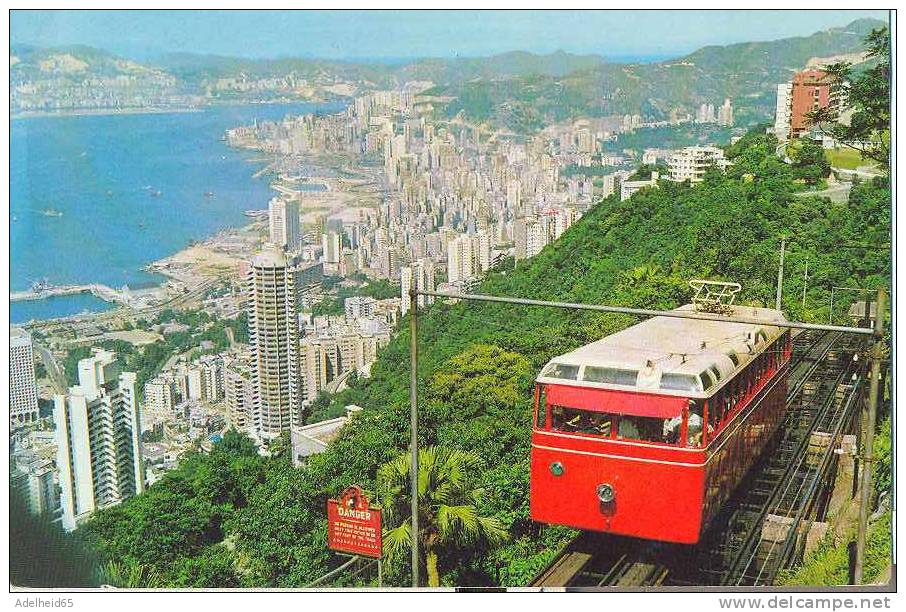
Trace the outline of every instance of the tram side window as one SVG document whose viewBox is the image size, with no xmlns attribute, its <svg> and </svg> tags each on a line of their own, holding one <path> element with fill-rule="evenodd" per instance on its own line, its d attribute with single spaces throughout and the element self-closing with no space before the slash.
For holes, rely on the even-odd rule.
<svg viewBox="0 0 906 612">
<path fill-rule="evenodd" d="M 610 437 L 613 425 L 614 414 L 582 410 L 555 405 L 551 409 L 551 421 L 552 429 L 556 431 L 597 435 Z"/>
<path fill-rule="evenodd" d="M 621 415 L 618 422 L 617 436 L 622 439 L 639 440 L 644 441 L 666 443 L 675 442 L 678 437 L 680 422 L 675 423 L 661 418 Z"/>
<path fill-rule="evenodd" d="M 702 409 L 702 405 L 698 402 L 692 401 L 690 405 L 687 428 L 687 438 L 686 445 L 690 447 L 697 447 L 701 445 L 703 424 Z M 709 433 L 714 429 L 709 427 Z"/>
</svg>

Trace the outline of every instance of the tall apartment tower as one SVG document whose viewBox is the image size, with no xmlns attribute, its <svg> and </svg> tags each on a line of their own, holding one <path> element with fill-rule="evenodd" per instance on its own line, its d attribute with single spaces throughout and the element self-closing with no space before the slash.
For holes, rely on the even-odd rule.
<svg viewBox="0 0 906 612">
<path fill-rule="evenodd" d="M 26 330 L 18 328 L 11 328 L 10 335 L 10 428 L 37 421 L 39 415 L 38 410 L 36 378 L 33 357 L 33 345 L 31 336 Z"/>
<path fill-rule="evenodd" d="M 251 422 L 250 415 L 252 414 L 255 394 L 253 389 L 250 359 L 243 355 L 227 361 L 224 368 L 225 397 L 227 409 L 227 414 L 230 426 L 241 432 L 248 431 Z"/>
<path fill-rule="evenodd" d="M 274 196 L 269 202 L 269 231 L 270 241 L 288 251 L 293 252 L 299 249 L 301 245 L 301 233 L 299 211 L 299 207 L 296 201 Z"/>
<path fill-rule="evenodd" d="M 138 404 L 135 373 L 121 371 L 114 352 L 97 349 L 92 356 L 78 362 L 79 384 L 70 388 L 67 394 L 55 396 L 54 419 L 56 428 L 57 462 L 61 491 L 62 521 L 64 529 L 72 530 L 96 510 L 113 505 L 144 490 L 144 474 L 140 436 L 141 415 Z"/>
<path fill-rule="evenodd" d="M 321 238 L 322 242 L 323 259 L 325 264 L 338 264 L 342 253 L 340 235 L 332 232 L 323 233 Z"/>
<path fill-rule="evenodd" d="M 254 396 L 251 427 L 263 439 L 273 439 L 299 420 L 300 395 L 299 361 L 299 326 L 297 312 L 298 271 L 294 261 L 287 259 L 286 255 L 271 245 L 253 258 L 249 267 L 247 283 L 249 332 L 252 355 L 252 382 Z"/>
<path fill-rule="evenodd" d="M 435 266 L 433 260 L 426 258 L 419 258 L 409 266 L 401 268 L 400 276 L 401 286 L 401 312 L 403 316 L 409 311 L 410 303 L 409 291 L 414 287 L 417 291 L 435 291 Z M 434 302 L 434 296 L 420 296 L 416 299 L 419 308 Z"/>
<path fill-rule="evenodd" d="M 777 92 L 775 114 L 774 133 L 779 142 L 786 142 L 790 136 L 791 114 L 792 84 L 790 83 L 777 84 Z"/>
<path fill-rule="evenodd" d="M 447 260 L 448 283 L 466 282 L 474 278 L 474 254 L 471 237 L 462 234 L 448 243 Z"/>
</svg>

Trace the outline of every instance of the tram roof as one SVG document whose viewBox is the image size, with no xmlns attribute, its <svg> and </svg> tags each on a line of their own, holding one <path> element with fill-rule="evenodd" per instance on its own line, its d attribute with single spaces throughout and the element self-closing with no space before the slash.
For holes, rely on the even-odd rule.
<svg viewBox="0 0 906 612">
<path fill-rule="evenodd" d="M 755 319 L 763 323 L 749 323 L 656 316 L 551 360 L 541 372 L 537 382 L 625 390 L 633 389 L 653 393 L 691 397 L 706 397 L 711 395 L 779 336 L 783 329 L 775 324 L 787 321 L 782 312 L 772 309 L 747 306 L 732 306 L 730 316 Z M 694 307 L 690 303 L 674 310 L 681 312 L 694 312 Z"/>
</svg>

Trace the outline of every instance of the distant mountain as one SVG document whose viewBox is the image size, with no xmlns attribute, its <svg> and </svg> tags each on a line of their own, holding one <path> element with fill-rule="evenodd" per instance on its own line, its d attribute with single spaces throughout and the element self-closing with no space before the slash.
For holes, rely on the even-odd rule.
<svg viewBox="0 0 906 612">
<path fill-rule="evenodd" d="M 160 75 L 165 73 L 159 68 L 120 57 L 103 50 L 86 46 L 70 46 L 47 48 L 23 45 L 10 47 L 11 77 L 14 82 L 23 80 L 73 77 L 78 78 L 86 75 L 103 76 L 137 75 L 154 73 Z"/>
<path fill-rule="evenodd" d="M 663 120 L 672 112 L 691 113 L 702 103 L 720 104 L 725 97 L 733 100 L 738 125 L 769 119 L 773 111 L 775 85 L 814 59 L 861 52 L 864 37 L 872 29 L 886 25 L 881 21 L 863 18 L 841 28 L 834 28 L 806 36 L 769 41 L 705 47 L 680 58 L 653 63 L 613 63 L 598 55 L 576 55 L 561 51 L 545 55 L 516 51 L 483 58 L 428 58 L 405 62 L 349 61 L 302 58 L 254 59 L 184 53 L 164 55 L 152 63 L 136 62 L 90 47 L 64 47 L 49 49 L 21 46 L 10 49 L 12 102 L 29 97 L 34 108 L 58 103 L 54 91 L 59 84 L 77 86 L 87 76 L 111 77 L 130 76 L 141 93 L 150 88 L 155 95 L 175 90 L 184 94 L 231 98 L 278 96 L 313 99 L 351 95 L 364 90 L 397 87 L 409 81 L 429 81 L 438 86 L 429 91 L 454 98 L 436 111 L 449 117 L 462 113 L 467 117 L 524 132 L 531 131 L 555 121 L 577 117 L 632 113 Z M 109 104 L 120 104 L 121 94 L 101 96 Z M 74 92 L 82 102 L 90 104 L 83 91 Z"/>
<path fill-rule="evenodd" d="M 863 39 L 872 29 L 885 26 L 884 21 L 861 19 L 841 28 L 834 28 L 807 36 L 770 41 L 706 47 L 678 59 L 646 64 L 618 64 L 605 62 L 559 76 L 539 74 L 461 81 L 444 92 L 457 97 L 444 109 L 448 117 L 461 113 L 474 119 L 508 127 L 518 131 L 530 131 L 550 122 L 588 114 L 597 115 L 636 113 L 655 119 L 667 119 L 671 111 L 693 113 L 701 103 L 719 104 L 726 98 L 732 99 L 736 110 L 737 124 L 748 124 L 765 120 L 772 116 L 776 84 L 788 80 L 794 71 L 802 69 L 811 58 L 859 52 L 864 48 Z"/>
<path fill-rule="evenodd" d="M 401 67 L 398 71 L 398 76 L 404 80 L 430 80 L 444 84 L 471 80 L 478 78 L 498 78 L 516 76 L 534 76 L 538 75 L 559 77 L 573 72 L 602 66 L 607 62 L 603 57 L 595 55 L 575 55 L 560 50 L 550 54 L 542 55 L 521 51 L 517 51 L 481 58 L 425 59 L 412 62 Z"/>
</svg>

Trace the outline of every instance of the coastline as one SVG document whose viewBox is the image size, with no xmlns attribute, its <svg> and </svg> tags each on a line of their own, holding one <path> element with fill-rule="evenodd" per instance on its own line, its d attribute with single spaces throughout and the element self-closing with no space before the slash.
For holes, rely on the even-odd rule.
<svg viewBox="0 0 906 612">
<path fill-rule="evenodd" d="M 158 107 L 111 109 L 104 108 L 94 109 L 77 109 L 54 111 L 27 111 L 11 114 L 10 120 L 38 118 L 67 117 L 98 116 L 127 115 L 152 114 L 168 114 L 204 112 L 207 106 L 200 107 L 184 107 L 162 108 Z"/>
<path fill-rule="evenodd" d="M 142 270 L 159 276 L 153 287 L 143 287 L 140 292 L 176 295 L 185 290 L 191 291 L 216 279 L 225 279 L 236 274 L 242 261 L 246 260 L 266 237 L 267 221 L 257 218 L 240 225 L 223 228 L 200 240 L 191 242 L 165 256 L 142 265 Z M 343 178 L 331 175 L 335 169 L 347 169 L 348 159 L 331 155 L 312 154 L 309 159 L 313 165 L 294 180 L 280 180 L 287 178 L 270 172 L 266 179 L 272 194 L 282 192 L 284 196 L 301 199 L 303 203 L 302 219 L 307 222 L 322 214 L 350 221 L 357 219 L 360 209 L 370 209 L 378 204 L 377 194 L 372 188 L 368 169 L 356 168 L 354 178 Z M 18 324 L 49 324 L 67 321 L 88 321 L 96 317 L 103 319 L 116 313 L 137 312 L 134 307 L 106 301 L 103 309 L 21 320 Z M 203 112 L 213 107 L 209 106 L 191 109 L 122 109 L 105 112 L 73 112 L 66 116 L 129 114 L 165 114 L 181 112 Z M 253 165 L 266 164 L 270 160 L 258 158 L 244 160 Z M 249 150 L 242 147 L 229 147 L 236 151 Z M 307 185 L 318 185 L 317 189 L 305 189 Z M 65 116 L 60 113 L 51 113 L 46 116 Z"/>
</svg>

